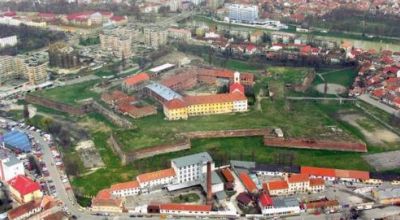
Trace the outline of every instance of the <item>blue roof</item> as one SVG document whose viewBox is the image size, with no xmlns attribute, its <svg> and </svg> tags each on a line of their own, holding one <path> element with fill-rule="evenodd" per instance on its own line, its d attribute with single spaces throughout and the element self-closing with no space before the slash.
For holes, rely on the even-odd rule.
<svg viewBox="0 0 400 220">
<path fill-rule="evenodd" d="M 7 133 L 3 136 L 3 140 L 6 146 L 14 149 L 20 150 L 24 152 L 28 152 L 31 151 L 32 146 L 28 137 L 26 134 L 20 131 L 15 130 Z"/>
</svg>

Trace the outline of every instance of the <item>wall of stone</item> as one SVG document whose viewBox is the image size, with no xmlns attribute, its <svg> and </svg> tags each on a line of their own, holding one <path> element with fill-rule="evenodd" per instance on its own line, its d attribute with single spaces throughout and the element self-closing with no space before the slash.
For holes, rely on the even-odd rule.
<svg viewBox="0 0 400 220">
<path fill-rule="evenodd" d="M 29 94 L 30 95 L 26 95 L 25 100 L 26 102 L 43 106 L 63 112 L 74 115 L 81 115 L 85 114 L 90 111 L 90 106 L 84 105 L 78 106 L 74 106 L 67 104 L 59 102 L 42 97 Z"/>
<path fill-rule="evenodd" d="M 248 129 L 228 130 L 208 131 L 201 131 L 187 132 L 180 134 L 186 137 L 191 139 L 196 138 L 209 138 L 238 137 L 257 136 L 261 136 L 263 137 L 270 134 L 272 131 L 271 129 L 263 128 L 259 129 Z"/>
</svg>

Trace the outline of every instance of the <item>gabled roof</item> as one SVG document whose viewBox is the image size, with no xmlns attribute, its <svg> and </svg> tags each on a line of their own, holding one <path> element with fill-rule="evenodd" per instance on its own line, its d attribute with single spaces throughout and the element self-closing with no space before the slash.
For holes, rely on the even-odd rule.
<svg viewBox="0 0 400 220">
<path fill-rule="evenodd" d="M 244 94 L 244 86 L 242 84 L 238 83 L 235 83 L 231 84 L 229 88 L 229 92 L 232 93 L 235 91 L 239 91 L 240 93 Z"/>
<path fill-rule="evenodd" d="M 138 181 L 134 180 L 136 181 L 131 181 L 122 183 L 118 183 L 111 186 L 111 191 L 121 190 L 137 188 L 139 187 L 139 185 Z"/>
<path fill-rule="evenodd" d="M 160 210 L 186 211 L 195 211 L 200 212 L 198 211 L 207 212 L 211 211 L 211 205 L 203 205 L 185 204 L 168 203 L 166 204 L 161 204 L 160 206 Z"/>
<path fill-rule="evenodd" d="M 286 181 L 282 180 L 278 180 L 276 181 L 272 181 L 267 183 L 266 185 L 268 190 L 281 190 L 288 189 L 288 183 Z"/>
<path fill-rule="evenodd" d="M 288 183 L 293 183 L 304 182 L 308 182 L 309 180 L 308 176 L 303 174 L 294 174 L 296 175 L 291 175 L 288 179 Z"/>
<path fill-rule="evenodd" d="M 40 186 L 39 183 L 35 182 L 27 177 L 22 175 L 20 175 L 12 179 L 8 182 L 10 186 L 11 187 L 17 191 L 18 191 L 21 196 L 23 196 L 34 192 L 40 190 Z"/>
<path fill-rule="evenodd" d="M 178 98 L 174 99 L 173 99 L 164 103 L 165 104 L 163 105 L 169 109 L 177 109 L 186 107 L 186 106 L 185 102 Z"/>
<path fill-rule="evenodd" d="M 111 190 L 109 189 L 104 189 L 100 191 L 99 191 L 97 195 L 92 200 L 92 206 L 111 206 L 120 207 L 122 203 L 122 201 L 121 199 L 113 198 L 111 194 Z"/>
<path fill-rule="evenodd" d="M 30 212 L 35 209 L 39 209 L 41 204 L 41 201 L 39 200 L 33 200 L 29 202 L 28 202 L 8 211 L 8 218 L 11 219 L 15 219 L 20 217 Z"/>
<path fill-rule="evenodd" d="M 335 170 L 330 168 L 320 168 L 316 167 L 302 166 L 301 169 L 301 174 L 305 174 L 311 176 L 316 176 L 331 177 L 335 177 Z"/>
<path fill-rule="evenodd" d="M 310 186 L 317 186 L 324 185 L 325 183 L 324 179 L 320 178 L 312 178 L 308 181 L 310 182 Z"/>
<path fill-rule="evenodd" d="M 24 133 L 20 131 L 15 130 L 5 134 L 3 137 L 4 142 L 6 145 L 19 150 L 26 152 L 31 151 L 31 144 L 29 139 L 27 135 Z"/>
<path fill-rule="evenodd" d="M 260 204 L 264 207 L 268 207 L 273 205 L 273 201 L 272 201 L 271 197 L 264 192 L 260 194 L 259 199 Z"/>
<path fill-rule="evenodd" d="M 140 74 L 133 75 L 128 77 L 124 79 L 124 83 L 131 86 L 131 85 L 135 85 L 140 83 L 144 81 L 146 81 L 150 79 L 149 75 L 146 73 L 138 73 Z"/>
<path fill-rule="evenodd" d="M 232 173 L 230 169 L 228 168 L 224 168 L 226 169 L 222 169 L 221 172 L 227 182 L 234 182 L 234 178 Z"/>
<path fill-rule="evenodd" d="M 166 169 L 153 172 L 141 174 L 137 176 L 137 179 L 139 183 L 147 182 L 155 180 L 164 178 L 171 177 L 175 176 L 175 172 L 173 168 L 168 168 L 170 169 Z"/>
<path fill-rule="evenodd" d="M 253 193 L 257 192 L 257 187 L 253 180 L 252 180 L 246 172 L 241 172 L 239 175 L 239 177 L 241 180 L 244 186 L 249 193 Z"/>
</svg>

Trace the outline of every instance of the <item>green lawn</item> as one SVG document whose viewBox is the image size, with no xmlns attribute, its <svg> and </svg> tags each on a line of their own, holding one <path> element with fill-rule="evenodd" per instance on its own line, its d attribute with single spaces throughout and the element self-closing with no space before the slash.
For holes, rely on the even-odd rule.
<svg viewBox="0 0 400 220">
<path fill-rule="evenodd" d="M 229 59 L 231 60 L 228 60 L 225 67 L 229 69 L 230 69 L 241 72 L 250 72 L 260 70 L 260 68 L 255 65 L 247 64 L 249 63 L 237 60 Z"/>
<path fill-rule="evenodd" d="M 354 80 L 354 79 L 357 75 L 357 71 L 355 69 L 349 68 L 350 69 L 336 70 L 328 70 L 330 69 L 324 70 L 319 72 L 328 83 L 333 83 L 342 85 L 348 88 L 353 84 Z M 321 83 L 323 83 L 321 79 L 317 75 L 314 85 Z"/>
<path fill-rule="evenodd" d="M 91 90 L 93 86 L 97 83 L 98 83 L 98 80 L 91 80 L 93 81 L 89 81 L 73 85 L 54 88 L 53 89 L 43 90 L 35 93 L 33 94 L 45 97 L 46 97 L 50 99 L 68 104 L 77 105 L 76 101 L 88 98 L 99 97 L 99 94 Z"/>
<path fill-rule="evenodd" d="M 302 83 L 305 77 L 312 69 L 308 68 L 290 67 L 282 67 L 272 66 L 267 68 L 267 71 L 272 73 L 272 78 L 281 80 L 285 83 L 293 83 L 297 84 L 298 83 Z"/>
<path fill-rule="evenodd" d="M 200 199 L 199 195 L 195 193 L 189 193 L 187 194 L 182 194 L 178 196 L 173 198 L 172 201 L 174 203 L 191 203 L 198 202 Z"/>
</svg>

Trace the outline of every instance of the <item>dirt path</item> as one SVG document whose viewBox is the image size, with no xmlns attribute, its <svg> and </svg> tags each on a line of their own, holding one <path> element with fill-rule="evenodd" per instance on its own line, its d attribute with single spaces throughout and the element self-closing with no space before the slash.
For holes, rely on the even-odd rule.
<svg viewBox="0 0 400 220">
<path fill-rule="evenodd" d="M 345 87 L 341 85 L 337 84 L 329 83 L 327 85 L 327 94 L 335 95 L 338 94 L 342 94 L 346 92 L 347 91 Z M 325 84 L 323 83 L 316 85 L 315 88 L 318 92 L 324 94 L 325 92 L 324 93 L 325 88 Z"/>
</svg>

